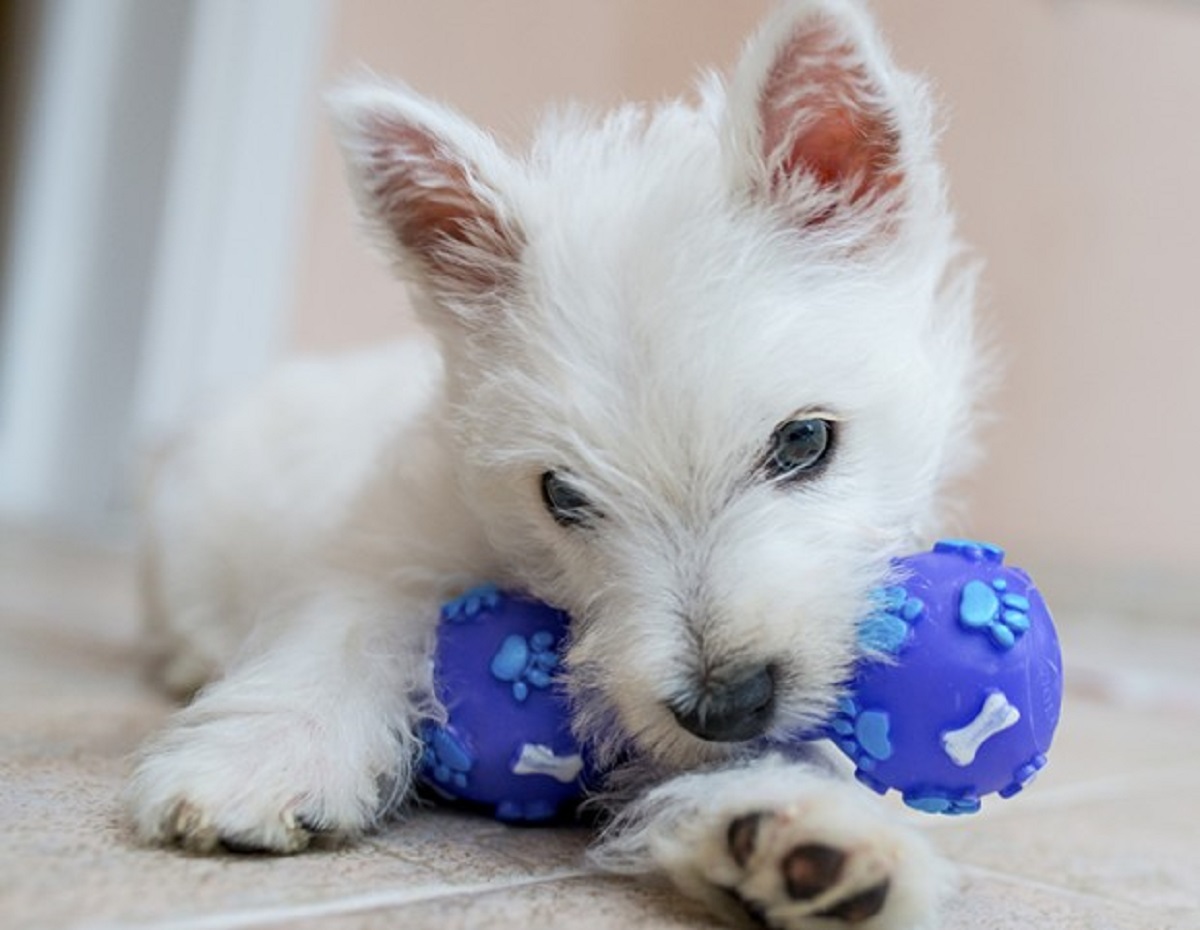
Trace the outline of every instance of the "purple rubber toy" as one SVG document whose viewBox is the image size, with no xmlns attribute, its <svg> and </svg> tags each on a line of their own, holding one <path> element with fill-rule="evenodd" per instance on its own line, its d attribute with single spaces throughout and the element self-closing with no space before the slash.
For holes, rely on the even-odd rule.
<svg viewBox="0 0 1200 930">
<path fill-rule="evenodd" d="M 964 540 L 939 541 L 931 552 L 896 560 L 897 584 L 877 593 L 879 608 L 860 624 L 860 644 L 879 659 L 860 661 L 855 679 L 826 733 L 856 763 L 856 777 L 879 793 L 896 788 L 910 807 L 933 813 L 960 814 L 978 811 L 982 797 L 995 793 L 1008 798 L 1021 790 L 1043 766 L 1059 717 L 1062 693 L 1062 662 L 1056 632 L 1043 599 L 1024 570 L 1003 565 L 1004 551 L 990 544 Z"/>
<path fill-rule="evenodd" d="M 423 728 L 424 752 L 419 769 L 422 783 L 443 798 L 481 807 L 505 822 L 537 822 L 551 820 L 569 812 L 585 791 L 586 759 L 569 731 L 569 705 L 553 680 L 568 617 L 543 603 L 502 593 L 492 585 L 482 586 L 443 606 L 434 661 L 434 687 L 449 716 L 444 725 L 427 721 Z"/>
<path fill-rule="evenodd" d="M 1062 692 L 1061 656 L 1053 624 L 1042 598 L 1024 571 L 1003 565 L 1003 550 L 986 543 L 946 539 L 929 552 L 895 561 L 897 583 L 876 593 L 878 608 L 860 623 L 860 642 L 866 654 L 830 725 L 814 738 L 830 737 L 854 762 L 858 779 L 880 793 L 896 788 L 911 807 L 931 813 L 960 814 L 979 810 L 981 798 L 994 792 L 1006 798 L 1020 791 L 1043 766 L 1058 719 Z M 543 604 L 482 586 L 443 607 L 434 670 L 435 688 L 449 715 L 444 724 L 425 723 L 421 781 L 441 797 L 482 807 L 503 821 L 547 821 L 572 810 L 595 774 L 569 731 L 569 703 L 553 682 L 567 616 Z"/>
</svg>

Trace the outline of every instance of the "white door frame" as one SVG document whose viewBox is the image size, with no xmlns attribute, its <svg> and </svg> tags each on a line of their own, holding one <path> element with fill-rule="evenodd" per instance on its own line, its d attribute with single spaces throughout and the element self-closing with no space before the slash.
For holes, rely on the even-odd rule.
<svg viewBox="0 0 1200 930">
<path fill-rule="evenodd" d="M 316 86 L 332 0 L 48 0 L 21 148 L 7 281 L 3 282 L 4 330 L 0 337 L 0 516 L 106 530 L 119 526 L 127 505 L 130 450 L 173 428 L 212 397 L 233 389 L 262 370 L 280 349 L 283 318 L 289 306 L 315 120 Z"/>
</svg>

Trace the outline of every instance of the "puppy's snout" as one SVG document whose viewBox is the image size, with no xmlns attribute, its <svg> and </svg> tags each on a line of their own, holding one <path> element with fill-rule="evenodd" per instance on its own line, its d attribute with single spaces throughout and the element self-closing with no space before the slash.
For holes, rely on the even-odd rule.
<svg viewBox="0 0 1200 930">
<path fill-rule="evenodd" d="M 773 713 L 775 700 L 775 674 L 769 666 L 745 670 L 723 682 L 698 682 L 695 688 L 680 695 L 668 705 L 681 726 L 701 739 L 716 742 L 737 742 L 751 739 L 763 734 L 769 725 Z"/>
</svg>

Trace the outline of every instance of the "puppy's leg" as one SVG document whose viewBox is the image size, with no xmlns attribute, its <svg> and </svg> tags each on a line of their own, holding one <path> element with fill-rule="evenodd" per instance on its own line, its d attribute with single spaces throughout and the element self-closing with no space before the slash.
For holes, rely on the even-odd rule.
<svg viewBox="0 0 1200 930">
<path fill-rule="evenodd" d="M 603 868 L 624 873 L 664 873 L 684 892 L 737 924 L 753 923 L 790 930 L 848 925 L 868 929 L 913 930 L 936 925 L 936 908 L 948 871 L 918 833 L 892 820 L 865 789 L 804 764 L 775 757 L 743 767 L 685 775 L 658 786 L 623 811 L 605 832 L 592 857 Z"/>
<path fill-rule="evenodd" d="M 138 832 L 143 839 L 205 853 L 221 847 L 289 853 L 304 849 L 314 832 L 348 838 L 368 828 L 408 792 L 418 748 L 416 721 L 422 696 L 428 693 L 427 647 L 437 605 L 411 602 L 398 611 L 396 600 L 344 586 L 324 586 L 324 593 L 299 603 L 280 618 L 282 630 L 266 647 L 251 652 L 225 676 L 203 690 L 144 751 L 126 796 Z"/>
</svg>

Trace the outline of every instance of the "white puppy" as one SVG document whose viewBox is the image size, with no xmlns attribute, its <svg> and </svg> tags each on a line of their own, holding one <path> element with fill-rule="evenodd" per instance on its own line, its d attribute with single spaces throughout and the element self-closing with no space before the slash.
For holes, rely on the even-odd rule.
<svg viewBox="0 0 1200 930">
<path fill-rule="evenodd" d="M 783 4 L 752 40 L 728 83 L 709 77 L 695 106 L 625 107 L 599 120 L 571 110 L 546 122 L 525 158 L 513 157 L 464 118 L 397 85 L 353 84 L 333 98 L 351 175 L 366 219 L 414 290 L 431 338 L 367 357 L 293 365 L 237 408 L 186 436 L 163 462 L 148 496 L 147 593 L 151 614 L 171 651 L 166 678 L 181 691 L 215 678 L 144 752 L 128 793 L 133 818 L 143 838 L 203 852 L 223 846 L 295 852 L 319 832 L 349 838 L 374 826 L 410 794 L 420 719 L 434 712 L 428 660 L 439 603 L 484 580 L 527 591 L 572 613 L 566 683 L 577 706 L 577 733 L 609 758 L 626 757 L 593 859 L 610 870 L 662 874 L 728 918 L 790 928 L 846 923 L 900 928 L 932 923 L 940 869 L 920 838 L 887 818 L 865 789 L 837 778 L 816 756 L 764 751 L 763 744 L 825 718 L 856 654 L 856 621 L 893 555 L 919 546 L 936 530 L 938 492 L 968 459 L 978 360 L 971 320 L 973 269 L 959 260 L 924 86 L 894 67 L 863 10 L 852 0 L 797 0 Z"/>
</svg>

